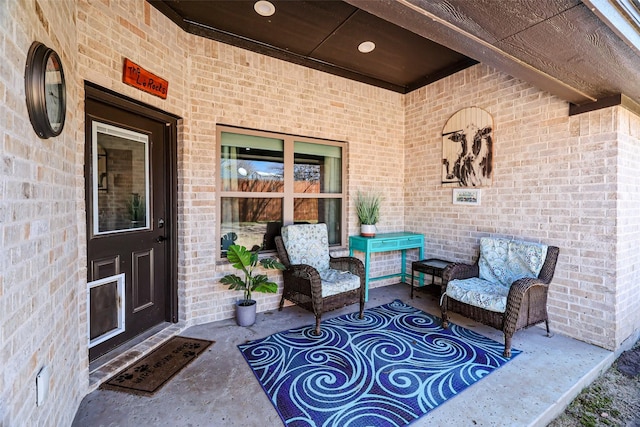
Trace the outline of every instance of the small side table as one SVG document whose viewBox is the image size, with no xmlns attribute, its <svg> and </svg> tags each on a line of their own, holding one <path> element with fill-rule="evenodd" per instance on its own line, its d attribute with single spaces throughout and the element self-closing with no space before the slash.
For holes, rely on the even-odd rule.
<svg viewBox="0 0 640 427">
<path fill-rule="evenodd" d="M 432 285 L 436 283 L 434 281 L 436 276 L 442 278 L 443 270 L 449 265 L 453 262 L 445 260 L 432 258 L 412 262 L 411 299 L 413 299 L 414 291 L 414 272 L 418 271 L 417 272 L 432 275 Z"/>
<path fill-rule="evenodd" d="M 382 233 L 378 234 L 374 237 L 349 236 L 349 255 L 353 257 L 354 251 L 359 251 L 364 253 L 365 282 L 365 301 L 368 301 L 369 282 L 373 280 L 380 280 L 400 276 L 402 282 L 406 283 L 406 251 L 410 249 L 418 249 L 419 253 L 418 258 L 423 258 L 424 240 L 424 235 L 411 232 L 395 232 L 391 233 Z M 370 255 L 374 253 L 384 252 L 401 251 L 401 272 L 372 278 L 369 277 L 370 267 Z"/>
</svg>

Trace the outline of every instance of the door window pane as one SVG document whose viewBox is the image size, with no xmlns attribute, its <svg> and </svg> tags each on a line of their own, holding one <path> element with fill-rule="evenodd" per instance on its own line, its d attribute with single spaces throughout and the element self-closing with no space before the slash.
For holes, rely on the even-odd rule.
<svg viewBox="0 0 640 427">
<path fill-rule="evenodd" d="M 237 198 L 225 197 L 220 200 L 222 205 L 221 242 L 221 248 L 223 255 L 231 244 L 242 245 L 250 249 L 261 248 L 265 250 L 275 250 L 274 236 L 279 235 L 282 224 L 282 198 Z"/>
<path fill-rule="evenodd" d="M 296 141 L 294 145 L 294 175 L 295 185 L 294 192 L 299 193 L 340 193 L 342 190 L 342 163 L 341 148 L 337 146 L 322 145 Z"/>
<path fill-rule="evenodd" d="M 144 229 L 149 229 L 149 139 L 147 135 L 96 122 L 93 122 L 93 235 Z"/>
</svg>

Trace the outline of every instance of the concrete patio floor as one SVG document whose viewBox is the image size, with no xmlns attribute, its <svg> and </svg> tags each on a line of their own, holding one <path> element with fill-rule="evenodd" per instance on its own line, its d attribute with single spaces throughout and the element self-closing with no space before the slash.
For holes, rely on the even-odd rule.
<svg viewBox="0 0 640 427">
<path fill-rule="evenodd" d="M 84 398 L 76 415 L 73 426 L 282 426 L 282 421 L 237 348 L 237 344 L 264 337 L 273 333 L 314 323 L 313 314 L 292 305 L 283 310 L 258 313 L 256 325 L 246 328 L 240 327 L 231 319 L 181 329 L 178 325 L 170 325 L 103 366 L 92 370 L 90 379 L 93 388 L 173 334 L 216 341 L 211 347 L 180 372 L 152 397 L 137 396 L 120 392 L 96 389 Z M 522 350 L 522 354 L 415 422 L 411 426 L 545 426 L 563 411 L 578 393 L 613 363 L 616 355 L 612 352 L 557 334 L 549 338 L 542 327 L 537 326 L 515 333 L 513 347 Z M 408 286 L 403 284 L 371 289 L 366 307 L 374 307 L 399 299 L 417 308 L 438 316 L 437 290 L 426 288 L 410 299 Z M 453 322 L 501 342 L 503 338 L 500 332 L 451 313 Z M 356 305 L 326 314 L 326 318 L 357 311 Z"/>
</svg>

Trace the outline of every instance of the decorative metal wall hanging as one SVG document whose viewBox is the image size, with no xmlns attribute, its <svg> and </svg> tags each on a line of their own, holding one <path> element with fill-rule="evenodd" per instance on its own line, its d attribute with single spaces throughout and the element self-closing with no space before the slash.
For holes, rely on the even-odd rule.
<svg viewBox="0 0 640 427">
<path fill-rule="evenodd" d="M 490 186 L 492 182 L 493 162 L 493 117 L 486 111 L 477 107 L 469 107 L 460 110 L 451 116 L 445 125 L 442 132 L 443 149 L 442 164 L 442 185 L 446 187 L 473 187 Z"/>
</svg>

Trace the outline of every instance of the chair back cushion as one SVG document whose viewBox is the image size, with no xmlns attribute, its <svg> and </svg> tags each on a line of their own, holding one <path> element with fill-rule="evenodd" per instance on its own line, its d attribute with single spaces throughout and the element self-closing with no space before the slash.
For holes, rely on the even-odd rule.
<svg viewBox="0 0 640 427">
<path fill-rule="evenodd" d="M 529 277 L 534 278 L 538 276 L 546 258 L 547 250 L 547 245 L 537 243 L 497 238 L 480 238 L 479 278 L 508 287 L 515 281 L 521 278 Z"/>
<path fill-rule="evenodd" d="M 319 271 L 324 271 L 329 269 L 329 263 L 330 259 L 328 241 L 328 234 L 326 224 L 305 224 L 291 225 L 283 227 L 281 233 L 284 245 L 290 260 L 291 264 L 307 264 L 315 268 Z"/>
</svg>

